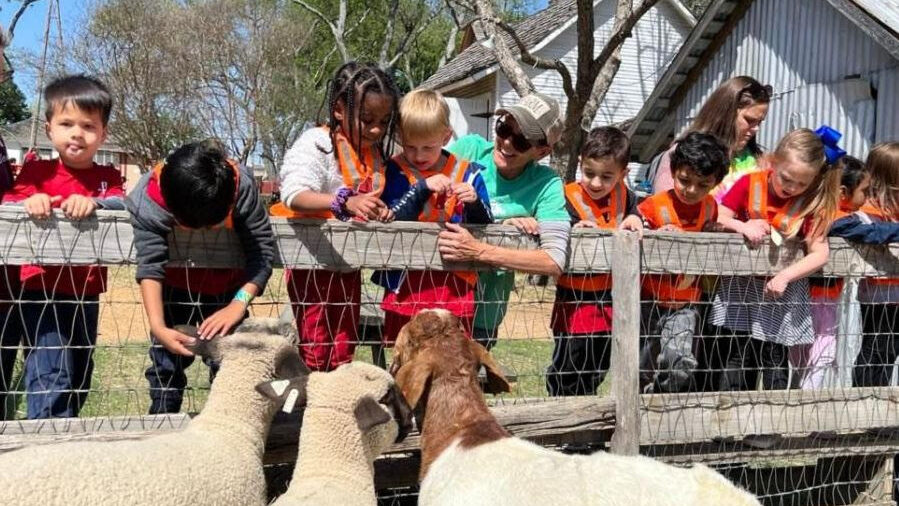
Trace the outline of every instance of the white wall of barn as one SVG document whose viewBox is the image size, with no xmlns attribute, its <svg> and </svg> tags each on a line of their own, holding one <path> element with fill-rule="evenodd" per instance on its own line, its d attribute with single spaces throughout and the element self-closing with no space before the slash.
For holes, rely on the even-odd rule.
<svg viewBox="0 0 899 506">
<path fill-rule="evenodd" d="M 899 62 L 850 20 L 824 0 L 756 0 L 691 87 L 676 112 L 675 132 L 679 133 L 690 123 L 708 97 L 721 82 L 735 75 L 750 75 L 774 88 L 775 93 L 767 119 L 760 131 L 759 142 L 770 150 L 782 135 L 791 129 L 801 127 L 815 128 L 824 123 L 844 132 L 843 146 L 854 156 L 864 156 L 873 142 L 899 139 Z"/>
<path fill-rule="evenodd" d="M 635 116 L 654 89 L 655 84 L 677 52 L 692 28 L 690 24 L 671 3 L 663 1 L 647 12 L 634 29 L 633 36 L 626 41 L 622 49 L 622 63 L 609 91 L 596 116 L 594 127 L 625 121 Z M 572 23 L 547 45 L 535 53 L 540 56 L 548 58 L 561 58 L 572 70 L 573 78 L 577 64 L 577 39 L 576 26 Z M 538 91 L 545 93 L 558 99 L 564 110 L 567 100 L 563 91 L 561 79 L 556 71 L 527 68 L 527 72 Z M 604 0 L 594 6 L 596 53 L 600 51 L 611 33 L 616 1 Z M 497 105 L 514 104 L 520 98 L 500 72 L 497 78 Z"/>
</svg>

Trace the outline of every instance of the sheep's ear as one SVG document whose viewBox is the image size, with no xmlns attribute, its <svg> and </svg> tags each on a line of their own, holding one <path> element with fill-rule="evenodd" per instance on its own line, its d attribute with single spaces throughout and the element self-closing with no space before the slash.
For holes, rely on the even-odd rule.
<svg viewBox="0 0 899 506">
<path fill-rule="evenodd" d="M 286 379 L 303 376 L 310 374 L 310 370 L 299 356 L 297 352 L 293 351 L 293 352 L 285 354 L 276 367 L 275 377 L 281 379 Z"/>
<path fill-rule="evenodd" d="M 355 416 L 359 429 L 365 432 L 377 426 L 391 421 L 392 417 L 381 404 L 369 397 L 363 397 L 356 407 L 354 411 Z"/>
<path fill-rule="evenodd" d="M 213 340 L 200 340 L 199 338 L 198 327 L 191 325 L 176 325 L 172 329 L 195 339 L 192 343 L 186 345 L 186 348 L 196 355 L 203 357 L 210 357 L 214 354 Z"/>
<path fill-rule="evenodd" d="M 396 385 L 398 386 L 410 407 L 415 408 L 418 404 L 430 381 L 433 367 L 432 362 L 424 354 L 420 354 L 416 359 L 400 367 L 395 376 Z"/>
<path fill-rule="evenodd" d="M 485 366 L 487 380 L 487 384 L 485 389 L 485 393 L 497 394 L 510 391 L 510 385 L 498 365 L 487 350 L 479 343 L 470 339 L 468 343 L 481 365 Z"/>
<path fill-rule="evenodd" d="M 275 402 L 277 406 L 287 413 L 291 412 L 297 407 L 304 407 L 307 401 L 306 388 L 308 381 L 308 375 L 303 375 L 296 378 L 268 381 L 257 384 L 255 388 L 259 393 Z"/>
</svg>

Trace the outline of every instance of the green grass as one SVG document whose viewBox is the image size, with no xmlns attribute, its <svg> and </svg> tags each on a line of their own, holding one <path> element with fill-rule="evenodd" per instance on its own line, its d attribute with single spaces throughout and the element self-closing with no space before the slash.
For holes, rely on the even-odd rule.
<svg viewBox="0 0 899 506">
<path fill-rule="evenodd" d="M 124 416 L 146 414 L 149 406 L 148 388 L 144 373 L 149 364 L 146 345 L 142 343 L 131 343 L 112 347 L 102 346 L 95 351 L 95 367 L 92 383 L 92 390 L 80 416 L 87 417 Z M 517 376 L 517 381 L 508 397 L 525 398 L 546 397 L 544 373 L 551 360 L 552 340 L 521 340 L 500 340 L 492 352 L 499 364 L 508 372 Z M 198 360 L 187 370 L 188 385 L 182 412 L 196 412 L 201 409 L 208 395 L 208 368 Z M 358 346 L 355 359 L 371 363 L 373 358 L 369 346 Z M 24 397 L 18 395 L 17 417 L 24 418 Z M 609 380 L 600 386 L 600 395 L 608 394 Z M 390 349 L 387 353 L 388 364 L 390 359 Z"/>
</svg>

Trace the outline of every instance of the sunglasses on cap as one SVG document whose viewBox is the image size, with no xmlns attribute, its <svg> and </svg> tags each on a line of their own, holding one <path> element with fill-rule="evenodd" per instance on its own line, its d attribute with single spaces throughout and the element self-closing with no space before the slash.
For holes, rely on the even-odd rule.
<svg viewBox="0 0 899 506">
<path fill-rule="evenodd" d="M 740 97 L 747 96 L 755 100 L 770 101 L 773 94 L 773 88 L 770 84 L 762 85 L 759 83 L 750 83 L 741 89 L 738 95 Z"/>
<path fill-rule="evenodd" d="M 505 117 L 502 117 L 496 121 L 495 134 L 498 138 L 509 140 L 513 148 L 520 153 L 524 153 L 536 145 L 533 143 L 520 133 L 516 133 L 514 128 L 505 121 Z M 538 147 L 544 143 L 536 143 Z"/>
</svg>

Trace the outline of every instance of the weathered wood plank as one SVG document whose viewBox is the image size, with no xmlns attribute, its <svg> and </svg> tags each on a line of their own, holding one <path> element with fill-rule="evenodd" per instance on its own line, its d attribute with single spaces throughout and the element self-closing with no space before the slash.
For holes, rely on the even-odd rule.
<svg viewBox="0 0 899 506">
<path fill-rule="evenodd" d="M 272 224 L 277 243 L 275 265 L 288 267 L 345 270 L 360 268 L 431 269 L 493 269 L 488 266 L 465 264 L 444 264 L 436 250 L 436 239 L 441 227 L 437 224 L 408 222 L 381 224 L 312 220 L 289 221 L 273 217 Z M 133 231 L 126 212 L 98 211 L 97 217 L 73 223 L 58 215 L 43 221 L 29 219 L 19 208 L 0 205 L 0 263 L 11 264 L 38 263 L 83 265 L 88 264 L 134 264 Z M 802 251 L 791 243 L 780 248 L 769 245 L 751 251 L 737 234 L 681 234 L 646 232 L 642 242 L 643 272 L 680 272 L 694 274 L 766 275 L 775 272 L 797 259 Z M 170 241 L 172 264 L 196 267 L 229 267 L 243 265 L 242 252 L 236 237 L 231 231 L 217 229 L 200 231 L 177 230 Z M 899 275 L 899 246 L 855 246 L 838 239 L 831 239 L 832 255 L 823 273 L 833 276 Z M 614 254 L 612 234 L 604 231 L 578 229 L 573 232 L 567 272 L 609 272 Z M 471 227 L 472 233 L 490 243 L 516 249 L 537 248 L 536 238 L 523 235 L 513 227 L 492 225 Z"/>
<path fill-rule="evenodd" d="M 739 438 L 751 434 L 778 434 L 783 436 L 800 435 L 817 431 L 860 431 L 877 428 L 899 426 L 899 387 L 867 387 L 823 390 L 799 390 L 676 394 L 658 395 L 641 395 L 641 444 L 668 444 L 707 441 L 717 438 Z"/>
<path fill-rule="evenodd" d="M 640 434 L 639 378 L 640 300 L 640 242 L 637 233 L 620 231 L 615 234 L 614 246 L 616 253 L 613 259 L 612 270 L 612 298 L 614 302 L 611 360 L 612 366 L 612 394 L 616 401 L 616 425 L 611 444 L 613 452 L 624 455 L 635 455 L 639 452 Z"/>
</svg>

